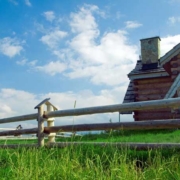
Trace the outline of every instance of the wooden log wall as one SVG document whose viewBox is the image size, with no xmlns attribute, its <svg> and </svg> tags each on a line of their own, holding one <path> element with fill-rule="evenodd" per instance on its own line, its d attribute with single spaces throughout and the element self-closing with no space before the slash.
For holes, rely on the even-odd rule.
<svg viewBox="0 0 180 180">
<path fill-rule="evenodd" d="M 172 80 L 173 80 L 177 77 L 180 72 L 180 54 L 178 55 L 173 58 L 167 63 L 163 66 L 166 71 L 171 75 Z"/>
<path fill-rule="evenodd" d="M 134 80 L 135 100 L 136 102 L 141 101 L 145 101 L 154 100 L 163 99 L 166 94 L 171 86 L 173 82 L 173 81 L 171 77 L 158 77 L 160 78 L 144 79 Z M 134 117 L 135 121 L 151 120 L 155 120 L 159 119 L 159 120 L 163 119 L 167 119 L 180 118 L 180 115 L 176 114 L 172 114 L 170 108 L 164 108 L 166 109 L 162 109 L 156 110 L 157 109 L 152 110 L 140 111 L 135 111 L 134 113 Z"/>
</svg>

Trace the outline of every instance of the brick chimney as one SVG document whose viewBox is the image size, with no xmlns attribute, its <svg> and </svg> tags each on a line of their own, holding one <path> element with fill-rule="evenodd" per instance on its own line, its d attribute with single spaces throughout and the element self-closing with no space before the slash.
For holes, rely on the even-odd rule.
<svg viewBox="0 0 180 180">
<path fill-rule="evenodd" d="M 157 68 L 158 66 L 158 61 L 160 57 L 160 40 L 161 40 L 159 36 L 155 37 L 153 37 L 139 40 L 141 41 L 141 52 L 142 66 L 142 70 L 153 69 Z"/>
</svg>

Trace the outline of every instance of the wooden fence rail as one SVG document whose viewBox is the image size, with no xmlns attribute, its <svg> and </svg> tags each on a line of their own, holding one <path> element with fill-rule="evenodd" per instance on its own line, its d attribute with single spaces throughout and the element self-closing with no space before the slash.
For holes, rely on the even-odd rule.
<svg viewBox="0 0 180 180">
<path fill-rule="evenodd" d="M 38 113 L 33 114 L 25 115 L 13 117 L 0 119 L 0 124 L 7 123 L 15 122 L 24 121 L 32 120 L 37 119 L 38 115 Z"/>
<path fill-rule="evenodd" d="M 108 130 L 135 130 L 142 129 L 140 130 L 161 129 L 175 129 L 180 128 L 180 120 L 176 120 L 175 119 L 171 120 L 160 120 L 135 122 L 131 122 L 113 123 L 107 123 L 91 124 L 87 124 L 69 125 L 63 126 L 45 127 L 44 129 L 44 133 L 61 132 L 72 132 L 85 131 L 89 131 Z"/>
<path fill-rule="evenodd" d="M 107 130 L 141 130 L 160 129 L 175 129 L 180 128 L 180 120 L 176 119 L 172 119 L 170 120 L 158 120 L 148 121 L 130 122 L 112 123 L 108 123 L 88 124 L 84 124 L 70 125 L 58 126 L 48 127 L 44 127 L 44 131 L 43 133 L 47 134 L 61 132 L 69 132 L 88 131 Z M 27 134 L 37 134 L 38 132 L 38 128 L 32 128 L 34 129 L 30 129 L 12 130 L 8 131 L 0 132 L 0 136 L 12 135 Z"/>
<path fill-rule="evenodd" d="M 44 146 L 44 133 L 49 134 L 49 143 L 53 143 L 55 135 L 54 133 L 59 132 L 80 131 L 99 130 L 122 129 L 161 129 L 165 129 L 180 128 L 180 120 L 173 120 L 175 119 L 167 120 L 148 121 L 140 122 L 112 123 L 90 124 L 71 125 L 65 126 L 54 126 L 54 117 L 75 116 L 93 114 L 101 113 L 120 112 L 139 110 L 157 109 L 162 108 L 179 109 L 180 105 L 180 98 L 170 98 L 168 99 L 156 100 L 131 103 L 111 105 L 104 106 L 90 107 L 77 109 L 63 110 L 59 110 L 49 102 L 49 98 L 44 100 L 35 107 L 38 111 L 38 113 L 8 118 L 0 119 L 0 124 L 13 122 L 30 120 L 34 119 L 38 120 L 38 128 L 28 129 L 15 130 L 0 132 L 0 136 L 11 135 L 27 134 L 31 134 L 38 133 L 38 146 L 40 147 Z M 46 119 L 48 122 L 48 127 L 44 127 L 44 122 Z M 47 110 L 44 109 L 45 105 L 47 106 Z"/>
<path fill-rule="evenodd" d="M 180 98 L 168 98 L 170 99 L 157 100 L 147 101 L 130 103 L 120 104 L 103 106 L 91 107 L 77 109 L 63 110 L 47 112 L 45 112 L 44 116 L 45 118 L 56 117 L 74 116 L 85 115 L 101 113 L 123 112 L 138 110 L 158 109 L 161 108 L 173 108 L 178 109 L 180 106 Z"/>
</svg>

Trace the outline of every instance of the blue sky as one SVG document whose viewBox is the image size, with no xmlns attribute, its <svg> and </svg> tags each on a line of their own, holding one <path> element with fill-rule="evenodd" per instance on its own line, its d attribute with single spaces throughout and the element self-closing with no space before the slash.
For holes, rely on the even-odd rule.
<svg viewBox="0 0 180 180">
<path fill-rule="evenodd" d="M 153 0 L 149 1 L 139 0 L 105 0 L 101 1 L 89 0 L 67 0 L 69 1 L 49 0 L 40 1 L 30 0 L 0 0 L 0 58 L 1 62 L 0 71 L 0 118 L 35 112 L 34 107 L 45 98 L 50 97 L 52 103 L 60 109 L 64 109 L 73 108 L 75 100 L 76 102 L 76 108 L 111 104 L 122 103 L 125 92 L 129 81 L 127 75 L 133 68 L 140 54 L 140 50 L 139 39 L 157 36 L 161 36 L 161 56 L 168 51 L 174 46 L 180 42 L 180 0 Z M 94 115 L 75 118 L 75 123 L 106 122 L 110 119 L 114 122 L 118 121 L 118 113 L 111 114 Z M 59 118 L 55 124 L 72 124 L 73 117 L 67 118 Z M 36 122 L 32 121 L 22 123 L 24 127 L 32 127 L 36 126 Z M 123 115 L 122 121 L 132 120 L 132 117 Z M 3 127 L 13 127 L 15 124 L 7 124 Z"/>
</svg>

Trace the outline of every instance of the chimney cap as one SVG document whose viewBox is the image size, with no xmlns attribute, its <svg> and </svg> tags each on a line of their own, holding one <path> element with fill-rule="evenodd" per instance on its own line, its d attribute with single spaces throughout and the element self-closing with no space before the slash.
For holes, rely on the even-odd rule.
<svg viewBox="0 0 180 180">
<path fill-rule="evenodd" d="M 155 37 L 146 38 L 142 39 L 139 40 L 141 41 L 150 39 L 154 39 L 159 38 L 160 42 L 161 40 L 159 36 L 155 36 Z"/>
</svg>

